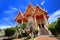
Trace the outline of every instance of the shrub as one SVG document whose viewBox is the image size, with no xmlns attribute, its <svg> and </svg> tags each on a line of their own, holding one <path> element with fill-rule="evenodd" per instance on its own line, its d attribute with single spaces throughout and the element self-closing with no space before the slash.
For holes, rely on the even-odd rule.
<svg viewBox="0 0 60 40">
<path fill-rule="evenodd" d="M 26 33 L 22 33 L 22 37 L 27 37 L 27 33 L 25 32 Z"/>
<path fill-rule="evenodd" d="M 23 22 L 20 27 L 21 31 L 22 30 L 26 28 L 26 24 L 27 23 Z"/>
<path fill-rule="evenodd" d="M 55 26 L 58 33 L 59 35 L 60 33 L 60 18 L 58 18 L 56 26 Z"/>
<path fill-rule="evenodd" d="M 1 28 L 0 30 L 1 32 Z"/>
<path fill-rule="evenodd" d="M 38 30 L 36 28 L 35 33 L 38 34 Z"/>
<path fill-rule="evenodd" d="M 60 34 L 56 35 L 59 37 L 60 37 Z"/>
<path fill-rule="evenodd" d="M 24 31 L 22 31 L 21 35 L 22 33 L 22 37 L 27 37 L 27 33 L 24 29 Z"/>
<path fill-rule="evenodd" d="M 16 30 L 13 28 L 7 28 L 5 31 L 5 36 L 9 36 L 7 37 L 14 35 L 14 34 Z"/>
</svg>

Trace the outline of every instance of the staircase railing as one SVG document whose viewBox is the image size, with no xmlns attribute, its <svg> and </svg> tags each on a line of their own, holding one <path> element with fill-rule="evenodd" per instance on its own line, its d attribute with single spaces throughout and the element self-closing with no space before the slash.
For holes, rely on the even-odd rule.
<svg viewBox="0 0 60 40">
<path fill-rule="evenodd" d="M 51 33 L 45 25 L 44 26 L 45 28 L 49 34 L 50 36 L 51 34 Z"/>
</svg>

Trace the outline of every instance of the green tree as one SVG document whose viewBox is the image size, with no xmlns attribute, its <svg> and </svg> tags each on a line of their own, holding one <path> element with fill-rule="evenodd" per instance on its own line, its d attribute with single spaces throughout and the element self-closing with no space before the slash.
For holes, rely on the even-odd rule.
<svg viewBox="0 0 60 40">
<path fill-rule="evenodd" d="M 21 31 L 22 30 L 26 28 L 26 24 L 27 23 L 23 22 L 20 27 Z"/>
<path fill-rule="evenodd" d="M 60 31 L 60 18 L 58 18 L 56 26 L 56 29 Z"/>
<path fill-rule="evenodd" d="M 53 22 L 49 27 L 48 29 L 50 30 L 53 35 L 56 35 L 56 31 L 55 26 L 57 22 Z"/>
<path fill-rule="evenodd" d="M 52 34 L 56 36 L 60 34 L 60 16 L 57 21 L 53 22 L 49 27 L 48 29 L 52 32 Z"/>
<path fill-rule="evenodd" d="M 60 16 L 57 21 L 57 22 L 56 26 L 55 26 L 58 33 L 59 35 L 60 33 Z"/>
<path fill-rule="evenodd" d="M 7 28 L 5 31 L 5 36 L 9 36 L 7 37 L 12 36 L 13 36 L 16 31 L 14 28 Z"/>
<path fill-rule="evenodd" d="M 0 31 L 2 30 L 1 28 Z"/>
<path fill-rule="evenodd" d="M 21 35 L 24 37 L 28 36 L 27 35 L 27 33 L 25 29 L 26 29 L 26 25 L 27 25 L 24 21 L 20 26 L 21 31 Z M 23 31 L 24 29 L 24 33 Z"/>
</svg>

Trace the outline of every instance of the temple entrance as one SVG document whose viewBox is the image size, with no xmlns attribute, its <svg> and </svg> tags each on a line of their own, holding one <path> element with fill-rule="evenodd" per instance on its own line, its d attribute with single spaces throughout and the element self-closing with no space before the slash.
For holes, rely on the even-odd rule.
<svg viewBox="0 0 60 40">
<path fill-rule="evenodd" d="M 42 24 L 43 29 L 44 28 L 44 24 Z"/>
<path fill-rule="evenodd" d="M 40 24 L 42 25 L 38 24 L 40 31 L 40 35 L 46 35 L 47 33 L 46 29 L 44 28 L 44 24 Z"/>
<path fill-rule="evenodd" d="M 41 28 L 41 26 L 42 25 L 38 24 L 39 28 Z"/>
<path fill-rule="evenodd" d="M 44 24 L 40 25 L 41 24 L 38 24 L 39 28 L 44 28 Z"/>
</svg>

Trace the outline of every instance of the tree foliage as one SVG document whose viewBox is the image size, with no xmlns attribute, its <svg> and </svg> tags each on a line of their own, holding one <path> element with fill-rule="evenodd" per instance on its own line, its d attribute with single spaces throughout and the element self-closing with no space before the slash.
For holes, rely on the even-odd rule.
<svg viewBox="0 0 60 40">
<path fill-rule="evenodd" d="M 5 31 L 5 36 L 9 36 L 7 37 L 14 35 L 14 34 L 16 30 L 13 28 L 7 28 Z"/>
<path fill-rule="evenodd" d="M 56 29 L 60 31 L 60 18 L 58 18 L 56 26 Z"/>
<path fill-rule="evenodd" d="M 20 25 L 20 28 L 22 31 L 25 27 L 26 29 L 26 23 L 24 22 Z"/>
<path fill-rule="evenodd" d="M 57 21 L 53 22 L 49 27 L 48 29 L 52 32 L 53 35 L 57 35 L 60 34 L 60 16 Z"/>
<path fill-rule="evenodd" d="M 56 31 L 55 27 L 56 23 L 57 22 L 53 22 L 49 27 L 48 29 L 50 30 L 53 35 L 55 35 Z"/>
</svg>

